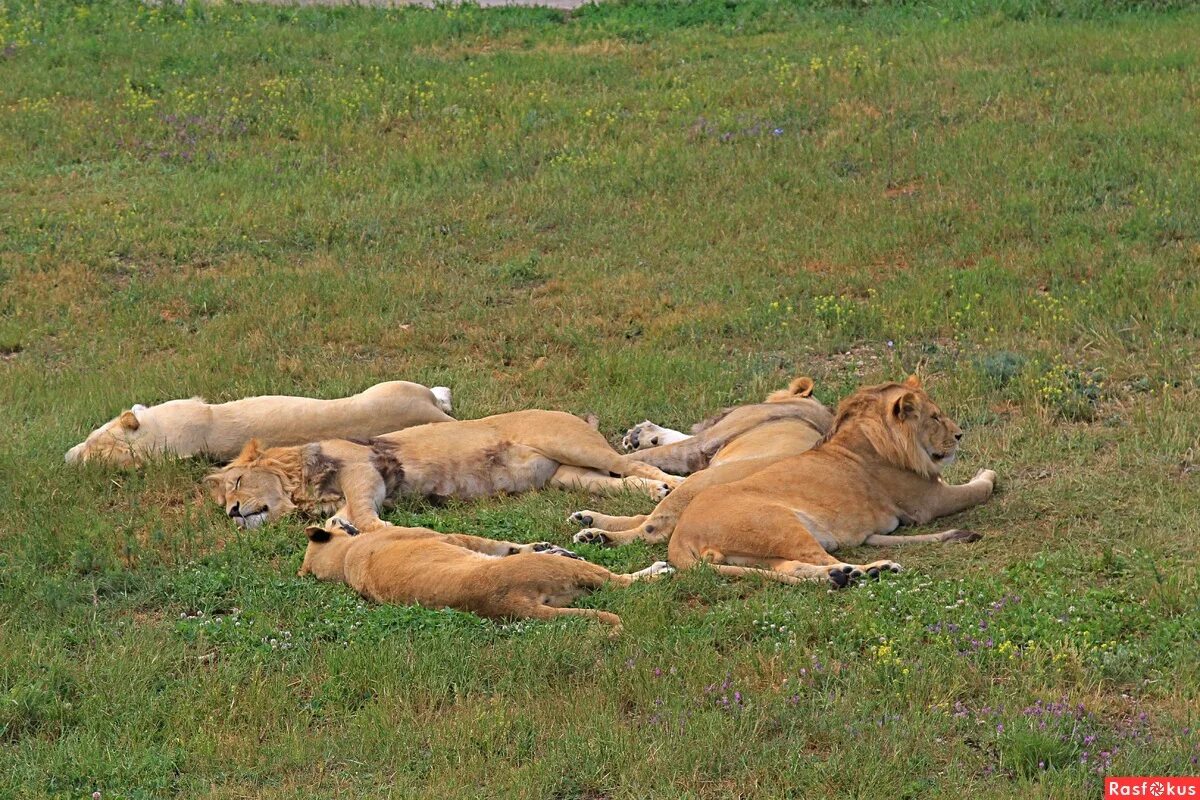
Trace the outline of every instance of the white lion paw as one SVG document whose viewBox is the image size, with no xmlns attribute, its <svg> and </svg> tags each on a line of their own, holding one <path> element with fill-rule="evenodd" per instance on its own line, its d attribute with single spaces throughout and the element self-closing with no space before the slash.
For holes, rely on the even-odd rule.
<svg viewBox="0 0 1200 800">
<path fill-rule="evenodd" d="M 447 414 L 452 414 L 452 392 L 449 387 L 440 386 L 429 389 L 434 396 L 436 405 Z"/>
<path fill-rule="evenodd" d="M 996 471 L 989 469 L 982 469 L 973 477 L 972 481 L 984 481 L 990 484 L 994 487 L 998 477 Z"/>
</svg>

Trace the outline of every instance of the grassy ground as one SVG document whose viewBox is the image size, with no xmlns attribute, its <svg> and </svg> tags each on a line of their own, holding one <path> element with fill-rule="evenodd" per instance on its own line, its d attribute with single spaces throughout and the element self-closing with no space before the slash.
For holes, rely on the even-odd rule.
<svg viewBox="0 0 1200 800">
<path fill-rule="evenodd" d="M 1084 2 L 823 11 L 763 2 L 588 8 L 569 18 L 546 10 L 356 10 L 6 3 L 0 9 L 0 454 L 0 796 L 425 797 L 1099 797 L 1101 775 L 1196 772 L 1200 595 L 1197 585 L 1200 273 L 1199 14 L 1112 13 Z M 199 393 L 215 401 L 269 391 L 336 396 L 390 377 L 453 385 L 461 416 L 536 406 L 599 412 L 606 435 L 646 417 L 679 426 L 810 373 L 829 403 L 859 384 L 915 371 L 969 432 L 954 481 L 989 465 L 1002 477 L 993 503 L 953 521 L 986 533 L 978 545 L 905 550 L 906 575 L 838 593 L 690 575 L 589 599 L 626 619 L 619 641 L 586 623 L 494 625 L 460 613 L 363 606 L 343 588 L 294 578 L 303 544 L 297 521 L 235 532 L 197 486 L 205 464 L 168 462 L 134 475 L 65 467 L 62 451 L 124 407 Z M 400 507 L 394 520 L 511 539 L 570 542 L 566 514 L 579 507 L 645 509 L 645 500 L 548 493 L 465 505 Z M 643 567 L 663 549 L 583 550 L 611 568 Z"/>
</svg>

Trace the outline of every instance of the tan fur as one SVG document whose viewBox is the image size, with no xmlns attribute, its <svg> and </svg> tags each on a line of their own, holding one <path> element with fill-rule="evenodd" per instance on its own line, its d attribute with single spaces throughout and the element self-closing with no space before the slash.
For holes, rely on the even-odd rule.
<svg viewBox="0 0 1200 800">
<path fill-rule="evenodd" d="M 415 603 L 432 608 L 450 607 L 492 618 L 551 618 L 570 615 L 590 617 L 619 630 L 622 622 L 616 614 L 588 609 L 565 608 L 577 598 L 608 583 L 628 587 L 633 581 L 670 571 L 662 561 L 639 573 L 617 575 L 598 565 L 560 555 L 537 553 L 532 546 L 457 534 L 444 535 L 425 528 L 403 528 L 384 523 L 372 532 L 354 536 L 355 528 L 334 517 L 322 527 L 308 527 L 309 541 L 299 575 L 313 574 L 318 580 L 344 582 L 372 602 L 405 604 Z"/>
<path fill-rule="evenodd" d="M 286 396 L 260 396 L 214 405 L 197 398 L 169 401 L 149 408 L 136 406 L 91 433 L 86 440 L 66 452 L 66 462 L 98 461 L 121 467 L 138 466 L 157 454 L 184 457 L 203 455 L 225 462 L 236 456 L 253 437 L 267 446 L 288 446 L 334 437 L 363 438 L 411 426 L 452 420 L 444 405 L 428 387 L 404 381 L 389 381 L 347 398 L 325 400 Z"/>
<path fill-rule="evenodd" d="M 738 440 L 766 424 L 775 421 L 796 420 L 824 435 L 834 418 L 827 408 L 812 396 L 813 382 L 809 377 L 798 377 L 785 389 L 772 392 L 765 402 L 726 409 L 716 416 L 693 427 L 693 435 L 681 441 L 637 450 L 636 458 L 673 474 L 689 474 L 715 464 L 746 458 L 758 458 L 764 456 L 763 447 L 772 447 L 768 436 L 758 440 L 748 440 L 740 447 Z M 626 438 L 636 438 L 632 429 Z"/>
<path fill-rule="evenodd" d="M 618 545 L 634 541 L 663 542 L 670 538 L 680 514 L 697 494 L 709 487 L 742 479 L 780 460 L 809 450 L 825 436 L 833 421 L 833 414 L 812 396 L 813 382 L 809 377 L 798 377 L 785 389 L 772 392 L 765 403 L 727 409 L 715 418 L 692 428 L 699 432 L 689 439 L 666 445 L 637 451 L 636 457 L 663 468 L 687 466 L 704 468 L 689 477 L 648 515 L 618 517 L 587 510 L 572 513 L 570 520 L 589 526 L 575 535 L 575 542 Z"/>
<path fill-rule="evenodd" d="M 838 587 L 864 574 L 900 569 L 893 561 L 879 561 L 864 565 L 846 564 L 829 555 L 840 548 L 868 544 L 891 545 L 921 541 L 971 541 L 979 535 L 957 530 L 919 536 L 887 536 L 901 524 L 919 524 L 984 503 L 992 494 L 996 473 L 984 469 L 969 483 L 953 487 L 940 480 L 939 473 L 953 458 L 962 431 L 929 397 L 914 376 L 902 384 L 892 383 L 861 389 L 840 404 L 833 428 L 821 444 L 805 453 L 779 461 L 743 479 L 701 490 L 681 514 L 668 548 L 669 561 L 679 568 L 707 562 L 726 575 L 759 574 L 782 582 L 827 581 Z"/>
<path fill-rule="evenodd" d="M 401 496 L 451 497 L 464 499 L 538 489 L 546 485 L 602 491 L 626 488 L 639 489 L 659 499 L 682 480 L 613 450 L 601 434 L 580 418 L 563 412 L 530 410 L 465 421 L 454 421 L 405 429 L 366 441 L 330 440 L 295 447 L 263 448 L 252 441 L 233 462 L 205 477 L 214 497 L 238 524 L 252 528 L 298 509 L 310 514 L 337 513 L 367 531 L 379 522 L 378 513 L 385 501 Z"/>
</svg>

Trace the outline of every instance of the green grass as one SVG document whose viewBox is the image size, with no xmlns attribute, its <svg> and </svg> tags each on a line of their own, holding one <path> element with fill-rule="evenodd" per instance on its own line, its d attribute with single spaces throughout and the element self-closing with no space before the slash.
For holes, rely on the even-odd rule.
<svg viewBox="0 0 1200 800">
<path fill-rule="evenodd" d="M 1196 772 L 1200 602 L 1195 563 L 1200 452 L 1199 15 L 1164 3 L 1024 2 L 822 7 L 770 2 L 608 5 L 566 15 L 544 11 L 307 9 L 4 2 L 0 11 L 0 502 L 0 796 L 212 797 L 1099 797 L 1101 775 Z M 839 593 L 719 579 L 702 571 L 586 600 L 626 619 L 620 640 L 585 622 L 492 624 L 461 613 L 363 605 L 344 588 L 294 578 L 304 541 L 297 521 L 235 532 L 197 485 L 206 465 L 167 462 L 133 475 L 66 467 L 62 452 L 123 407 L 199 393 L 215 401 L 273 391 L 334 397 L 392 377 L 452 385 L 463 417 L 534 406 L 598 413 L 611 439 L 644 417 L 678 427 L 810 373 L 823 400 L 919 369 L 934 395 L 969 431 L 953 481 L 988 465 L 1001 474 L 994 501 L 951 522 L 984 532 L 979 544 L 891 552 L 907 574 Z M 572 509 L 646 509 L 644 500 L 549 493 L 468 504 L 400 507 L 394 520 L 511 539 L 569 542 Z M 611 568 L 642 567 L 663 548 L 583 549 Z"/>
</svg>

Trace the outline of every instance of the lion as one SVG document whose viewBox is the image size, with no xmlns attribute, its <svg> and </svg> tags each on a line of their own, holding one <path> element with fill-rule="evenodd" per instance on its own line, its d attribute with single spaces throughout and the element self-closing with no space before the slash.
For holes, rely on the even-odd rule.
<svg viewBox="0 0 1200 800">
<path fill-rule="evenodd" d="M 174 400 L 150 407 L 138 404 L 91 433 L 86 440 L 67 451 L 64 459 L 69 463 L 96 461 L 124 468 L 141 466 L 149 458 L 163 454 L 178 457 L 205 456 L 224 463 L 237 456 L 250 439 L 256 438 L 265 446 L 288 446 L 334 437 L 368 437 L 416 425 L 451 421 L 451 391 L 445 387 L 430 388 L 403 380 L 379 383 L 358 394 L 340 399 L 326 400 L 287 396 L 258 396 L 220 404 L 210 404 L 199 398 Z"/>
<path fill-rule="evenodd" d="M 598 492 L 625 489 L 643 490 L 658 500 L 683 480 L 613 450 L 603 436 L 583 419 L 558 411 L 526 410 L 471 420 L 417 426 L 366 440 L 336 439 L 289 447 L 264 448 L 252 440 L 234 461 L 204 478 L 214 498 L 239 527 L 252 528 L 280 518 L 296 509 L 314 515 L 336 513 L 365 531 L 382 522 L 377 515 L 384 503 L 401 496 L 467 499 L 505 493 L 517 493 L 549 486 Z"/>
<path fill-rule="evenodd" d="M 888 383 L 860 389 L 840 403 L 830 434 L 811 451 L 780 460 L 742 480 L 710 487 L 696 494 L 681 515 L 668 545 L 668 561 L 679 569 L 703 563 L 728 576 L 759 575 L 785 583 L 827 582 L 837 589 L 864 576 L 876 577 L 884 571 L 900 572 L 900 565 L 886 559 L 863 564 L 847 564 L 830 555 L 843 547 L 904 545 L 919 542 L 965 542 L 980 539 L 979 533 L 956 529 L 922 535 L 890 536 L 900 524 L 921 524 L 980 505 L 992 496 L 997 473 L 986 468 L 965 484 L 950 486 L 939 475 L 954 460 L 963 432 L 933 401 L 913 375 L 903 383 Z"/>
<path fill-rule="evenodd" d="M 708 419 L 693 426 L 691 435 L 659 426 L 647 420 L 630 429 L 622 440 L 625 447 L 636 452 L 638 459 L 674 474 L 687 475 L 716 464 L 739 460 L 760 458 L 775 447 L 775 440 L 781 432 L 768 428 L 770 424 L 795 419 L 823 435 L 833 421 L 833 414 L 812 395 L 814 384 L 811 378 L 802 376 L 793 379 L 787 388 L 771 392 L 764 402 L 728 408 Z"/>
<path fill-rule="evenodd" d="M 594 619 L 619 631 L 622 625 L 620 617 L 608 611 L 567 607 L 579 597 L 608 583 L 623 587 L 638 581 L 674 571 L 666 562 L 657 562 L 638 572 L 618 575 L 600 566 L 579 559 L 574 553 L 542 543 L 523 545 L 460 534 L 442 534 L 429 529 L 401 527 L 385 523 L 372 532 L 361 534 L 350 521 L 335 516 L 323 525 L 306 528 L 308 543 L 298 575 L 314 575 L 318 580 L 344 582 L 365 598 L 378 603 L 417 604 L 434 609 L 449 607 L 491 618 L 520 618 L 551 619 L 564 616 L 578 616 Z"/>
<path fill-rule="evenodd" d="M 665 429 L 669 435 L 657 433 L 646 435 L 648 421 L 632 429 L 626 437 L 632 447 L 651 445 L 636 452 L 637 458 L 669 471 L 692 471 L 691 476 L 659 503 L 650 515 L 612 516 L 589 510 L 573 512 L 568 520 L 588 527 L 575 534 L 574 541 L 581 543 L 619 545 L 639 540 L 657 544 L 669 539 L 680 514 L 697 494 L 708 487 L 739 480 L 763 469 L 781 459 L 807 451 L 820 441 L 832 425 L 833 413 L 812 395 L 814 385 L 811 378 L 804 376 L 793 379 L 787 388 L 771 393 L 765 402 L 728 409 L 712 419 L 693 427 L 694 435 L 689 436 Z"/>
</svg>

